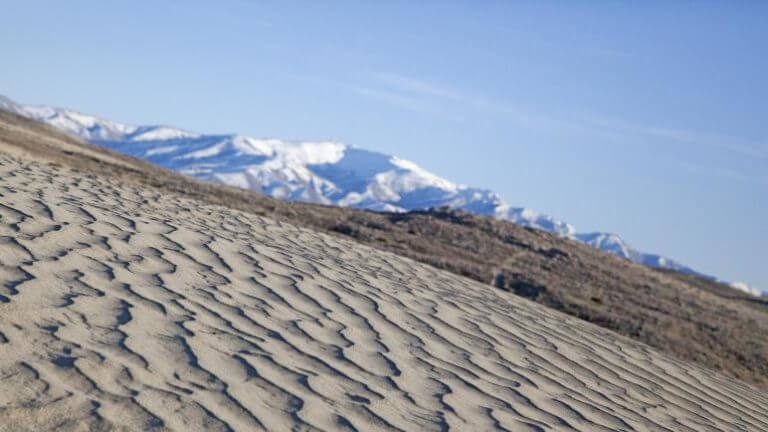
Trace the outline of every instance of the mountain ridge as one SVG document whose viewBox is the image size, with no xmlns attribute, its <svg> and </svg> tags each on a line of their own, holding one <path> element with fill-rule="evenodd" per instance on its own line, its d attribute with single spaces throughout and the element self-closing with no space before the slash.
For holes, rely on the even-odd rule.
<svg viewBox="0 0 768 432">
<path fill-rule="evenodd" d="M 201 134 L 165 125 L 133 126 L 62 108 L 19 104 L 6 97 L 0 96 L 0 108 L 46 123 L 98 145 L 130 155 L 197 178 L 260 192 L 276 198 L 389 212 L 404 212 L 444 206 L 490 216 L 524 226 L 543 230 L 573 239 L 631 261 L 655 268 L 669 269 L 719 280 L 669 258 L 636 250 L 617 234 L 599 232 L 578 233 L 573 225 L 528 208 L 511 206 L 497 193 L 492 190 L 465 186 L 440 177 L 407 160 L 334 141 L 286 141 L 270 138 L 262 139 L 236 134 Z M 761 291 L 737 281 L 733 287 L 755 295 Z"/>
</svg>

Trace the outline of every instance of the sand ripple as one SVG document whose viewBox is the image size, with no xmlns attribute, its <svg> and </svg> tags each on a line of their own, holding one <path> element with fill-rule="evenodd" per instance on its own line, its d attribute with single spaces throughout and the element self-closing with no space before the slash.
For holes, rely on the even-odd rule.
<svg viewBox="0 0 768 432">
<path fill-rule="evenodd" d="M 579 430 L 598 431 L 621 430 L 768 430 L 768 397 L 749 386 L 657 354 L 649 348 L 599 328 L 469 280 L 351 242 L 239 212 L 127 186 L 64 169 L 0 156 L 0 430 L 381 430 Z"/>
</svg>

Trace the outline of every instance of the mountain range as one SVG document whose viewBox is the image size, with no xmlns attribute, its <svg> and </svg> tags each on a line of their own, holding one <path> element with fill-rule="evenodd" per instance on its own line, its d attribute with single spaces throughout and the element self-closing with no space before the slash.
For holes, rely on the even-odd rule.
<svg viewBox="0 0 768 432">
<path fill-rule="evenodd" d="M 497 193 L 490 190 L 461 185 L 436 175 L 407 160 L 334 141 L 287 141 L 276 139 L 261 139 L 235 134 L 201 134 L 167 126 L 133 126 L 57 107 L 22 105 L 0 95 L 0 108 L 43 122 L 95 144 L 130 155 L 196 178 L 257 191 L 276 198 L 391 212 L 403 212 L 444 206 L 490 216 L 524 226 L 543 230 L 576 240 L 634 262 L 652 267 L 669 269 L 709 277 L 669 258 L 636 250 L 615 233 L 580 233 L 570 224 L 528 208 L 511 206 Z M 733 287 L 759 296 L 760 290 L 738 281 Z"/>
</svg>

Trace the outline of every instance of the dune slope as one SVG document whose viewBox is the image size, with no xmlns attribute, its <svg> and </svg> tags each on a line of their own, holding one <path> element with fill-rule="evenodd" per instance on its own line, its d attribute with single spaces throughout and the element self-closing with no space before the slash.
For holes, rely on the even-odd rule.
<svg viewBox="0 0 768 432">
<path fill-rule="evenodd" d="M 645 345 L 483 284 L 356 243 L 226 208 L 57 166 L 0 154 L 0 389 L 0 430 L 447 430 L 768 430 L 768 397 L 752 387 L 656 353 Z"/>
<path fill-rule="evenodd" d="M 768 390 L 768 339 L 761 336 L 768 333 L 768 300 L 756 298 L 726 285 L 674 272 L 662 272 L 622 260 L 588 246 L 543 232 L 480 216 L 449 210 L 402 213 L 378 213 L 360 210 L 277 200 L 254 192 L 201 181 L 180 175 L 131 157 L 86 143 L 46 125 L 0 110 L 0 150 L 22 158 L 67 166 L 79 170 L 82 175 L 108 176 L 122 183 L 160 190 L 210 204 L 221 205 L 303 227 L 353 239 L 357 242 L 413 259 L 525 297 L 552 308 L 612 330 L 649 345 L 684 362 L 692 362 Z"/>
<path fill-rule="evenodd" d="M 761 337 L 768 332 L 768 300 L 756 298 L 726 285 L 674 272 L 660 272 L 616 258 L 593 248 L 541 231 L 466 213 L 439 210 L 392 214 L 277 200 L 254 192 L 201 181 L 172 172 L 134 158 L 86 143 L 46 125 L 0 110 L 0 150 L 23 158 L 68 166 L 90 175 L 108 176 L 125 184 L 137 184 L 144 188 L 154 188 L 210 204 L 220 205 L 344 237 L 470 278 L 525 297 L 547 306 L 620 333 L 685 362 L 689 361 L 768 390 L 768 338 Z"/>
</svg>

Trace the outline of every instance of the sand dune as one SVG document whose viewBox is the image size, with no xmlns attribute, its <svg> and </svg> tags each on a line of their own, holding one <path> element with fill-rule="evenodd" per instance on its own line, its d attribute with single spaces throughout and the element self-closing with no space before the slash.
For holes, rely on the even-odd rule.
<svg viewBox="0 0 768 432">
<path fill-rule="evenodd" d="M 747 385 L 665 357 L 636 342 L 482 284 L 358 244 L 237 211 L 79 173 L 69 169 L 0 155 L 0 430 L 443 430 L 681 430 L 768 430 L 768 396 Z"/>
</svg>

